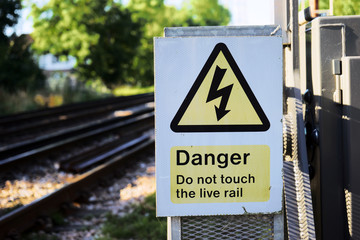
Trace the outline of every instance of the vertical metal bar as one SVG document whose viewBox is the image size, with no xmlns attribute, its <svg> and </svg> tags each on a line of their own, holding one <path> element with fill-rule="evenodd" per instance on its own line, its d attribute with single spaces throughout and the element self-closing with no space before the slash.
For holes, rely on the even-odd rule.
<svg viewBox="0 0 360 240">
<path fill-rule="evenodd" d="M 167 239 L 170 240 L 181 240 L 181 217 L 168 217 L 167 220 Z M 168 37 L 168 34 L 165 29 L 164 32 L 164 37 Z"/>
<path fill-rule="evenodd" d="M 333 0 L 329 0 L 329 6 L 330 16 L 333 16 L 334 15 Z"/>
<path fill-rule="evenodd" d="M 301 10 L 304 10 L 305 8 L 305 0 L 301 0 Z"/>
<path fill-rule="evenodd" d="M 275 215 L 274 216 L 274 239 L 279 240 L 284 240 L 284 223 L 283 214 L 277 214 Z"/>
<path fill-rule="evenodd" d="M 167 220 L 167 239 L 170 240 L 181 240 L 181 218 L 179 217 L 168 217 Z"/>
<path fill-rule="evenodd" d="M 282 30 L 283 43 L 287 43 L 289 42 L 287 34 L 288 32 L 288 19 L 287 8 L 286 1 L 288 0 L 274 0 L 274 17 L 275 23 L 276 25 L 280 25 Z"/>
<path fill-rule="evenodd" d="M 289 26 L 288 35 L 290 40 L 290 44 L 285 45 L 284 52 L 285 59 L 284 63 L 285 67 L 285 84 L 284 113 L 287 113 L 284 117 L 285 128 L 286 130 L 284 137 L 290 140 L 289 146 L 284 148 L 291 149 L 285 154 L 284 165 L 284 184 L 286 216 L 288 235 L 288 239 L 315 239 L 315 233 L 311 200 L 310 183 L 304 131 L 302 107 L 302 103 L 300 74 L 299 45 L 298 0 L 287 0 L 289 20 L 288 25 Z"/>
</svg>

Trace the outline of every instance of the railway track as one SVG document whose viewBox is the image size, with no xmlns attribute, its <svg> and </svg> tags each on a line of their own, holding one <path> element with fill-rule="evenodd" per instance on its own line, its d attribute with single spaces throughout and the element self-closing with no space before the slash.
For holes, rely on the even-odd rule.
<svg viewBox="0 0 360 240">
<path fill-rule="evenodd" d="M 6 132 L 15 136 L 22 131 L 27 134 L 25 129 L 31 129 L 32 139 L 19 138 L 20 140 L 0 145 L 0 171 L 9 173 L 19 165 L 30 166 L 36 164 L 44 158 L 48 161 L 56 161 L 59 171 L 71 172 L 74 177 L 56 190 L 28 204 L 22 206 L 6 214 L 0 216 L 0 239 L 15 232 L 21 232 L 32 226 L 38 217 L 50 214 L 58 209 L 66 202 L 70 202 L 80 197 L 82 192 L 91 189 L 102 178 L 113 175 L 114 170 L 118 170 L 127 164 L 129 157 L 154 144 L 154 106 L 152 93 L 130 97 L 112 99 L 108 101 L 93 102 L 95 107 L 88 103 L 64 107 L 52 110 L 50 114 L 45 111 L 32 112 L 37 121 L 31 120 L 31 113 L 19 114 L 13 117 L 17 123 L 10 127 L 11 117 L 0 118 L 1 129 L 13 129 Z M 67 120 L 64 128 L 59 129 L 59 122 L 66 118 L 58 116 L 73 116 L 66 119 L 74 119 L 76 125 Z M 47 134 L 33 129 L 41 129 L 41 123 L 47 127 Z M 20 131 L 15 131 L 16 124 L 18 129 L 23 129 Z M 52 128 L 52 123 L 57 126 Z M 50 116 L 50 120 L 45 119 Z M 7 180 L 3 178 L 1 182 Z M 84 106 L 88 109 L 83 110 Z M 94 112 L 90 113 L 92 108 Z"/>
<path fill-rule="evenodd" d="M 17 116 L 0 119 L 1 125 L 0 129 L 6 129 L 10 123 L 16 125 L 17 129 L 21 129 L 23 135 L 28 135 L 32 137 L 25 140 L 20 136 L 8 134 L 6 138 L 15 139 L 14 142 L 7 143 L 0 145 L 0 169 L 4 170 L 22 161 L 27 160 L 49 152 L 63 148 L 75 142 L 82 141 L 93 138 L 97 138 L 101 135 L 124 128 L 140 120 L 152 117 L 154 108 L 153 100 L 153 96 L 149 94 L 131 98 L 117 98 L 118 104 L 112 102 L 109 108 L 104 100 L 100 102 L 106 104 L 92 109 L 88 104 L 84 104 L 88 109 L 82 111 L 90 115 L 95 115 L 107 109 L 105 118 L 102 114 L 95 119 L 82 118 L 82 123 L 65 125 L 60 130 L 56 127 L 49 131 L 45 134 L 41 131 L 34 132 L 34 129 L 43 130 L 42 123 L 48 127 L 50 121 L 55 125 L 63 121 L 62 119 L 73 114 L 74 108 L 68 105 L 65 109 L 60 108 L 56 114 L 60 113 L 63 117 L 56 120 L 47 121 L 46 117 L 50 115 L 47 112 L 41 111 L 41 115 L 37 112 L 15 115 Z M 29 119 L 32 114 L 39 120 L 36 127 L 31 124 L 33 126 L 30 130 L 31 134 L 23 127 L 28 125 L 25 120 Z M 120 103 L 123 107 L 119 107 Z M 16 123 L 12 123 L 12 119 Z M 50 109 L 51 113 L 54 110 Z M 9 128 L 14 130 L 16 128 Z"/>
<path fill-rule="evenodd" d="M 22 113 L 3 117 L 0 117 L 0 150 L 10 144 L 26 140 L 32 140 L 34 135 L 42 133 L 42 135 L 73 126 L 77 126 L 85 122 L 94 121 L 100 119 L 110 119 L 114 117 L 114 115 L 119 114 L 117 111 L 144 103 L 155 100 L 153 94 L 142 94 L 132 96 L 112 98 L 69 105 L 48 109 Z"/>
</svg>

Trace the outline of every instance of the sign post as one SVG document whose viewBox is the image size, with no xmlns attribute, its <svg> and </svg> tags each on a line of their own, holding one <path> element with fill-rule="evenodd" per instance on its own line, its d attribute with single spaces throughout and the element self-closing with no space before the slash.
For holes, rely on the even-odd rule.
<svg viewBox="0 0 360 240">
<path fill-rule="evenodd" d="M 274 213 L 282 210 L 282 65 L 282 40 L 281 33 L 244 36 L 213 36 L 173 37 L 155 38 L 155 90 L 156 112 L 156 167 L 157 189 L 157 216 L 184 216 L 231 215 L 249 213 Z M 261 32 L 259 27 L 252 32 Z"/>
</svg>

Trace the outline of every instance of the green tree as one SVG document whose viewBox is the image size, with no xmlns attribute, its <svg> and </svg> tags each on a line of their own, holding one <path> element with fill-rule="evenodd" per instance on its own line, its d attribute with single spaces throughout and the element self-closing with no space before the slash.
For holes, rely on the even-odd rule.
<svg viewBox="0 0 360 240">
<path fill-rule="evenodd" d="M 111 0 L 50 0 L 45 6 L 39 7 L 35 4 L 32 5 L 32 14 L 34 21 L 34 31 L 32 35 L 35 40 L 34 47 L 39 54 L 48 53 L 48 52 L 65 60 L 70 55 L 76 58 L 80 74 L 87 78 L 100 78 L 107 86 L 111 88 L 118 84 L 125 83 L 132 70 L 129 66 L 136 53 L 136 49 L 140 43 L 141 36 L 141 22 L 133 22 L 131 19 L 131 13 L 120 5 Z"/>
<path fill-rule="evenodd" d="M 19 15 L 19 11 L 22 7 L 21 4 L 21 0 L 3 0 L 1 1 L 0 2 L 0 31 L 3 36 L 4 34 L 6 26 L 7 27 L 11 27 L 15 25 L 17 23 Z"/>
<path fill-rule="evenodd" d="M 188 0 L 184 5 L 183 10 L 187 15 L 187 19 L 191 19 L 191 23 L 188 25 L 210 26 L 227 25 L 230 20 L 230 11 L 223 6 L 219 4 L 218 0 Z"/>
<path fill-rule="evenodd" d="M 20 0 L 4 0 L 0 1 L 0 54 L 0 66 L 4 60 L 9 49 L 9 40 L 8 36 L 5 35 L 5 31 L 7 27 L 12 27 L 17 23 L 19 15 L 19 11 L 21 8 L 21 4 Z"/>
<path fill-rule="evenodd" d="M 89 78 L 100 78 L 108 87 L 113 87 L 117 84 L 129 83 L 133 85 L 141 85 L 145 86 L 153 84 L 153 37 L 162 35 L 163 27 L 182 26 L 217 25 L 226 25 L 230 19 L 230 12 L 220 5 L 217 0 L 192 0 L 185 4 L 183 8 L 179 10 L 174 7 L 166 6 L 163 0 L 130 0 L 126 8 L 122 7 L 118 0 L 50 0 L 47 4 L 41 7 L 33 4 L 31 14 L 34 20 L 34 31 L 32 35 L 35 41 L 34 48 L 39 53 L 51 53 L 63 59 L 70 55 L 77 59 L 78 69 L 82 76 Z"/>
<path fill-rule="evenodd" d="M 360 13 L 360 0 L 333 0 L 334 15 L 336 16 L 351 15 L 359 15 Z M 319 0 L 319 8 L 322 9 L 329 9 L 329 1 L 331 0 Z M 309 5 L 309 0 L 304 0 L 305 2 L 305 6 L 308 7 Z"/>
<path fill-rule="evenodd" d="M 85 57 L 85 61 L 79 65 L 80 69 L 84 76 L 93 79 L 99 76 L 108 87 L 113 88 L 120 83 L 129 83 L 130 76 L 133 76 L 136 72 L 132 65 L 132 61 L 137 53 L 137 49 L 140 43 L 140 40 L 142 36 L 141 26 L 141 22 L 136 23 L 132 22 L 130 10 L 125 9 L 121 10 L 117 7 L 113 7 L 106 12 L 106 17 L 103 23 L 91 24 L 87 25 L 90 33 L 100 34 L 96 45 L 92 45 L 89 47 L 90 53 Z"/>
<path fill-rule="evenodd" d="M 14 92 L 18 90 L 24 90 L 31 91 L 44 85 L 44 77 L 38 66 L 35 62 L 30 47 L 33 40 L 27 35 L 16 36 L 16 34 L 14 34 L 10 37 L 5 34 L 6 27 L 14 27 L 18 20 L 19 14 L 19 10 L 22 8 L 20 0 L 1 0 L 0 3 L 0 86 L 10 92 Z"/>
<path fill-rule="evenodd" d="M 33 41 L 29 35 L 23 35 L 19 36 L 13 35 L 10 39 L 10 45 L 7 53 L 4 60 L 0 66 L 0 85 L 5 89 L 10 92 L 15 92 L 19 90 L 29 91 L 30 92 L 44 87 L 45 79 L 43 74 L 33 57 L 33 54 L 30 49 L 31 45 Z"/>
<path fill-rule="evenodd" d="M 178 11 L 173 7 L 169 7 L 165 6 L 163 0 L 130 0 L 127 7 L 131 11 L 133 12 L 133 21 L 138 22 L 143 22 L 144 24 L 142 29 L 143 33 L 143 37 L 141 40 L 141 46 L 138 50 L 133 62 L 133 68 L 139 70 L 131 77 L 130 81 L 134 84 L 148 86 L 153 84 L 153 37 L 157 36 L 161 36 L 164 26 L 168 23 L 173 24 L 172 22 L 179 18 Z"/>
<path fill-rule="evenodd" d="M 144 34 L 139 51 L 134 61 L 134 67 L 138 70 L 136 75 L 134 75 L 134 79 L 141 79 L 141 85 L 153 85 L 153 37 L 162 36 L 164 27 L 189 26 L 206 26 L 227 25 L 230 20 L 230 11 L 219 4 L 218 0 L 194 0 L 186 1 L 181 9 L 179 10 L 174 7 L 165 5 L 163 0 L 130 0 L 127 7 L 133 12 L 133 17 L 134 21 L 141 21 L 145 22 L 144 29 L 143 27 Z"/>
<path fill-rule="evenodd" d="M 334 15 L 340 16 L 343 15 L 356 15 L 360 14 L 360 0 L 334 0 Z"/>
</svg>

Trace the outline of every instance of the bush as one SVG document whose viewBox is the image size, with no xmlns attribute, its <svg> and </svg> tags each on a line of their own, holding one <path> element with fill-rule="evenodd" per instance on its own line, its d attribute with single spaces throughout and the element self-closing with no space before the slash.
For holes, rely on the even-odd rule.
<svg viewBox="0 0 360 240">
<path fill-rule="evenodd" d="M 166 218 L 156 218 L 156 206 L 155 193 L 146 198 L 142 204 L 135 206 L 133 212 L 124 216 L 125 217 L 120 217 L 110 214 L 107 217 L 107 221 L 102 228 L 102 232 L 105 236 L 97 239 L 99 240 L 118 239 L 145 239 L 152 240 L 167 239 L 167 225 Z"/>
</svg>

